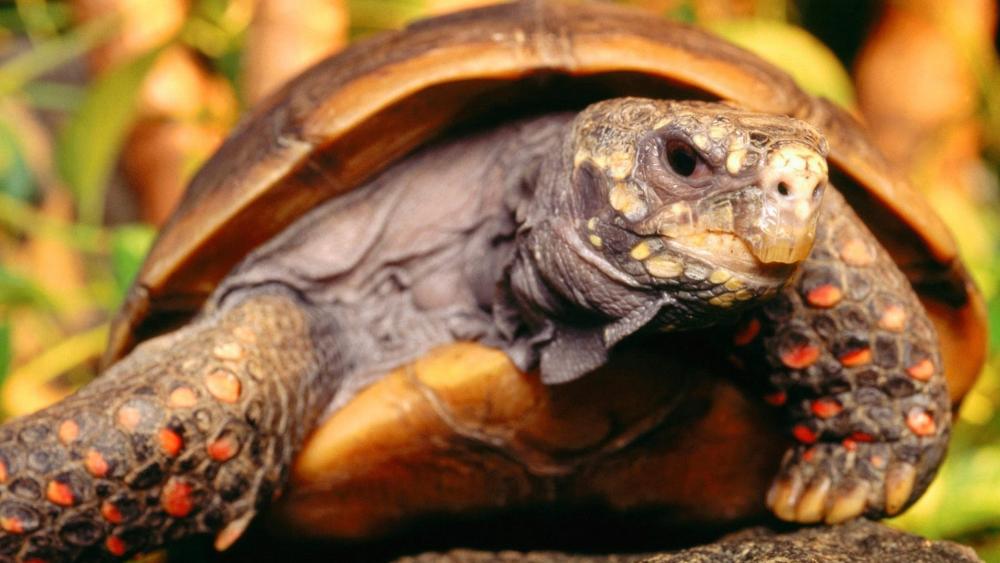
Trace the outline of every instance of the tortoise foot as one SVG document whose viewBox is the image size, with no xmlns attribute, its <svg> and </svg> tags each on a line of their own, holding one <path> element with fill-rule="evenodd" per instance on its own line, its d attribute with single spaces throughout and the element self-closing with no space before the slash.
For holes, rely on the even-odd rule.
<svg viewBox="0 0 1000 563">
<path fill-rule="evenodd" d="M 795 447 L 787 453 L 778 476 L 774 481 L 767 495 L 767 506 L 782 520 L 806 524 L 824 522 L 828 524 L 840 523 L 860 516 L 880 517 L 895 515 L 918 498 L 932 476 L 939 454 L 932 450 L 921 458 L 913 459 L 914 448 L 901 444 L 859 443 L 846 440 L 841 444 L 822 444 Z"/>
</svg>

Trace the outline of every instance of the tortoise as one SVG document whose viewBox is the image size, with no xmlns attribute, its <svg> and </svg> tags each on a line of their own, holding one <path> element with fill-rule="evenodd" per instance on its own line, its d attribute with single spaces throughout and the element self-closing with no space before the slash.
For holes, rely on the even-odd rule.
<svg viewBox="0 0 1000 563">
<path fill-rule="evenodd" d="M 926 489 L 947 447 L 951 409 L 970 386 L 984 358 L 983 301 L 958 257 L 950 234 L 924 200 L 889 169 L 852 117 L 829 102 L 807 95 L 777 68 L 703 31 L 612 5 L 526 0 L 427 20 L 359 43 L 309 69 L 242 122 L 193 180 L 182 203 L 158 237 L 113 327 L 103 375 L 63 402 L 0 427 L 0 554 L 22 560 L 125 557 L 191 534 L 213 533 L 219 550 L 231 545 L 264 509 L 302 533 L 343 538 L 376 537 L 433 514 L 463 516 L 536 506 L 601 506 L 614 512 L 641 510 L 670 525 L 721 523 L 766 517 L 808 524 L 898 514 Z"/>
</svg>

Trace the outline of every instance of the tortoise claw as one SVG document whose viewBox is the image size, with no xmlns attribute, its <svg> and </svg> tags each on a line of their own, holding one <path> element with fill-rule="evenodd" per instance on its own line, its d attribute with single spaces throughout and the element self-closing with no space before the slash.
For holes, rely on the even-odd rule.
<svg viewBox="0 0 1000 563">
<path fill-rule="evenodd" d="M 863 513 L 867 503 L 867 499 L 870 489 L 869 483 L 863 482 L 855 482 L 852 486 L 840 489 L 834 496 L 828 510 L 825 515 L 824 521 L 828 524 L 837 524 L 858 517 Z"/>
</svg>

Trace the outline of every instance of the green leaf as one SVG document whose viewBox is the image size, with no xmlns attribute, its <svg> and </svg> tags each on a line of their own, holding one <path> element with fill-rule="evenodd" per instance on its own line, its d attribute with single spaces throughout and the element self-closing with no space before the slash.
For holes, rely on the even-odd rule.
<svg viewBox="0 0 1000 563">
<path fill-rule="evenodd" d="M 75 192 L 80 221 L 96 226 L 102 219 L 106 187 L 127 133 L 135 117 L 140 88 L 161 49 L 153 50 L 114 68 L 97 79 L 89 90 L 78 111 L 72 117 L 60 138 L 57 154 L 57 163 L 62 177 Z"/>
<path fill-rule="evenodd" d="M 758 55 L 789 73 L 803 89 L 814 95 L 825 97 L 846 108 L 853 108 L 855 100 L 852 83 L 849 75 L 831 50 L 815 37 L 800 27 L 778 21 L 761 19 L 733 19 L 713 22 L 707 25 L 708 29 Z"/>
<path fill-rule="evenodd" d="M 33 48 L 13 56 L 0 64 L 0 96 L 18 93 L 31 81 L 61 66 L 78 59 L 89 50 L 111 35 L 116 29 L 116 19 L 108 18 L 95 21 L 77 28 L 68 34 L 39 43 Z"/>
<path fill-rule="evenodd" d="M 7 123 L 0 121 L 0 192 L 22 201 L 31 199 L 35 192 L 35 184 L 34 179 L 25 159 L 21 143 Z"/>
<path fill-rule="evenodd" d="M 11 333 L 11 328 L 8 320 L 0 321 L 0 384 L 1 386 L 10 370 L 12 356 Z"/>
<path fill-rule="evenodd" d="M 155 230 L 151 227 L 144 225 L 127 225 L 115 229 L 112 236 L 111 262 L 119 303 L 123 300 L 128 289 L 131 285 L 155 236 Z"/>
<path fill-rule="evenodd" d="M 53 301 L 41 287 L 31 279 L 11 272 L 0 267 L 0 310 L 8 310 L 15 307 L 26 306 L 47 310 L 53 309 Z"/>
<path fill-rule="evenodd" d="M 684 23 L 691 24 L 695 23 L 697 20 L 697 15 L 693 0 L 684 0 L 671 9 L 667 11 L 666 15 L 667 19 Z"/>
<path fill-rule="evenodd" d="M 995 353 L 1000 351 L 1000 299 L 994 298 L 988 301 L 988 317 L 990 350 Z"/>
</svg>

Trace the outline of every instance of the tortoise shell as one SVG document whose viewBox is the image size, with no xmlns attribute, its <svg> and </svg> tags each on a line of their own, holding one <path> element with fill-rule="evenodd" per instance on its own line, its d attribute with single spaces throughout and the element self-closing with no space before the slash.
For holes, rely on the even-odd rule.
<svg viewBox="0 0 1000 563">
<path fill-rule="evenodd" d="M 556 0 L 527 0 L 435 18 L 362 42 L 314 66 L 269 99 L 236 130 L 193 179 L 185 197 L 155 243 L 115 323 L 105 359 L 110 364 L 142 340 L 187 322 L 230 269 L 253 249 L 323 201 L 351 191 L 422 144 L 460 128 L 481 126 L 530 112 L 581 107 L 599 99 L 626 95 L 723 100 L 757 111 L 794 116 L 816 125 L 829 138 L 831 177 L 907 275 L 938 328 L 951 396 L 956 405 L 977 376 L 985 354 L 985 312 L 981 297 L 960 260 L 953 238 L 924 198 L 890 169 L 850 114 L 827 101 L 806 95 L 786 74 L 753 55 L 703 31 L 613 5 L 568 3 Z M 402 504 L 436 510 L 477 502 L 469 496 L 477 489 L 489 505 L 489 485 L 455 487 L 450 497 L 437 464 L 448 456 L 430 446 L 387 457 L 383 452 L 412 441 L 415 426 L 430 436 L 468 427 L 470 433 L 516 435 L 562 449 L 601 451 L 608 420 L 628 420 L 635 433 L 654 421 L 668 395 L 649 391 L 641 374 L 614 398 L 601 391 L 599 375 L 552 394 L 527 374 L 518 373 L 502 354 L 477 345 L 458 344 L 441 349 L 406 368 L 437 393 L 460 421 L 445 425 L 403 372 L 389 374 L 333 416 L 307 446 L 297 468 L 297 490 L 324 494 L 293 494 L 284 511 L 297 525 L 321 533 L 360 537 L 385 526 L 402 507 L 385 504 L 383 514 L 372 513 L 380 483 L 405 477 L 414 493 Z M 701 466 L 668 473 L 666 478 L 717 484 L 762 479 L 761 485 L 738 484 L 731 492 L 705 487 L 705 495 L 729 495 L 733 514 L 745 514 L 760 502 L 749 494 L 765 487 L 782 446 L 766 452 L 753 441 L 755 409 L 733 390 L 713 388 L 710 393 L 726 395 L 725 407 L 702 422 L 730 446 L 700 452 Z M 675 451 L 589 470 L 573 484 L 580 496 L 609 498 L 622 507 L 641 505 L 649 496 L 703 510 L 706 519 L 732 516 L 690 494 L 683 499 L 661 498 L 670 492 L 620 490 L 620 472 L 641 471 L 643 463 L 667 472 L 676 451 L 695 452 L 701 447 L 693 442 Z M 395 412 L 402 403 L 416 410 L 402 432 Z M 438 488 L 433 494 L 418 486 L 436 472 Z M 586 399 L 590 415 L 572 406 L 574 393 Z M 526 460 L 544 474 L 552 459 Z M 337 517 L 327 513 L 331 495 L 339 501 Z M 406 472 L 398 470 L 400 455 L 411 459 Z M 634 362 L 657 361 L 636 353 Z M 492 416 L 476 406 L 491 403 Z"/>
</svg>

